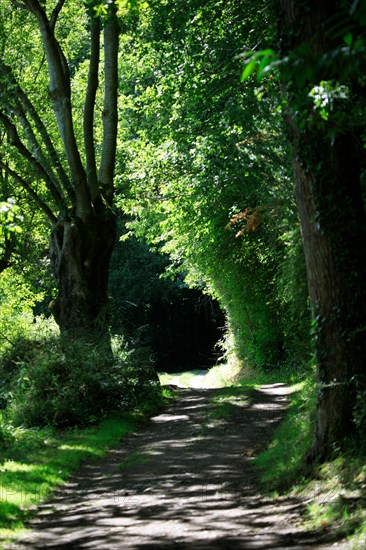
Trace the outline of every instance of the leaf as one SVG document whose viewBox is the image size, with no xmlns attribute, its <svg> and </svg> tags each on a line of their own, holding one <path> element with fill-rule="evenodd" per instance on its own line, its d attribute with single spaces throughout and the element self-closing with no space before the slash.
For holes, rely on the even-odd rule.
<svg viewBox="0 0 366 550">
<path fill-rule="evenodd" d="M 353 42 L 353 37 L 351 33 L 349 31 L 343 38 L 345 43 L 349 46 L 351 46 Z"/>
<path fill-rule="evenodd" d="M 277 60 L 276 53 L 271 49 L 265 49 L 254 53 L 252 52 L 245 52 L 244 57 L 248 55 L 248 54 L 252 54 L 250 58 L 247 61 L 243 72 L 241 76 L 241 80 L 242 82 L 248 79 L 248 78 L 253 72 L 260 58 L 262 58 L 259 64 L 257 78 L 260 81 L 266 71 L 265 70 L 273 61 Z"/>
<path fill-rule="evenodd" d="M 262 50 L 256 53 L 257 57 L 267 56 L 272 57 L 276 57 L 274 50 L 270 49 L 264 49 L 266 50 Z"/>
<path fill-rule="evenodd" d="M 254 55 L 254 52 L 251 50 L 247 50 L 237 56 L 237 59 L 245 59 L 250 57 Z"/>
<path fill-rule="evenodd" d="M 261 61 L 258 67 L 257 76 L 257 80 L 260 81 L 263 77 L 265 73 L 265 69 L 269 66 L 272 58 L 269 56 L 265 56 Z"/>
<path fill-rule="evenodd" d="M 241 82 L 242 82 L 246 81 L 253 72 L 257 64 L 257 61 L 255 57 L 252 57 L 246 64 L 246 65 L 243 72 L 242 73 L 241 78 Z"/>
</svg>

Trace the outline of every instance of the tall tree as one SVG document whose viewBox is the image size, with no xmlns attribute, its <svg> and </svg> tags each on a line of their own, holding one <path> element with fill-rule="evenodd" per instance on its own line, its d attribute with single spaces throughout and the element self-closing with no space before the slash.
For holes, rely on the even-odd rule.
<svg viewBox="0 0 366 550">
<path fill-rule="evenodd" d="M 107 337 L 107 285 L 109 261 L 115 238 L 115 216 L 112 210 L 117 129 L 118 56 L 119 30 L 116 1 L 89 1 L 80 6 L 78 2 L 27 0 L 2 2 L 0 17 L 1 28 L 0 91 L 0 122 L 8 137 L 0 151 L 0 169 L 7 174 L 14 187 L 23 189 L 47 217 L 51 225 L 51 261 L 58 288 L 58 295 L 49 307 L 62 331 L 82 332 L 93 337 Z M 101 57 L 104 61 L 104 98 L 101 132 L 95 118 Z M 78 65 L 88 64 L 82 117 L 78 111 L 82 106 L 80 91 L 74 95 L 74 79 Z M 67 29 L 79 25 L 81 36 L 88 27 L 89 46 L 85 48 L 83 40 L 79 38 L 79 51 L 77 56 L 67 41 Z M 20 63 L 14 53 L 17 47 L 24 52 L 24 43 L 31 52 L 37 47 L 35 63 L 28 59 L 30 69 Z M 38 75 L 43 73 L 46 61 L 49 89 L 47 94 Z M 82 118 L 83 138 L 78 128 Z M 16 28 L 23 25 L 22 37 Z M 74 14 L 76 20 L 67 21 Z M 8 28 L 12 24 L 13 36 Z"/>
<path fill-rule="evenodd" d="M 282 78 L 285 84 L 288 104 L 286 117 L 295 174 L 297 199 L 300 214 L 303 244 L 306 258 L 308 284 L 316 327 L 316 355 L 319 389 L 318 393 L 316 437 L 312 452 L 315 457 L 324 456 L 356 429 L 353 419 L 357 388 L 365 388 L 366 324 L 366 219 L 364 197 L 362 191 L 362 175 L 366 166 L 364 139 L 365 83 L 361 68 L 365 63 L 365 46 L 366 14 L 365 3 L 323 0 L 307 0 L 300 3 L 293 0 L 278 0 L 276 4 L 282 62 Z"/>
</svg>

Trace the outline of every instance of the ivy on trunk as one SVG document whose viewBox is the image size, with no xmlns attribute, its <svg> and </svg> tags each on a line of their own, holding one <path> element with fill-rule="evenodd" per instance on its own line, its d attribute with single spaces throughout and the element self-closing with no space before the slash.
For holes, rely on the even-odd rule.
<svg viewBox="0 0 366 550">
<path fill-rule="evenodd" d="M 336 2 L 307 0 L 300 5 L 292 0 L 280 0 L 278 16 L 282 55 L 287 56 L 282 75 L 285 82 L 288 105 L 286 119 L 292 153 L 296 184 L 296 190 L 307 269 L 307 277 L 315 324 L 315 341 L 318 385 L 317 422 L 315 440 L 310 454 L 311 458 L 323 458 L 355 432 L 354 413 L 357 390 L 365 384 L 364 365 L 366 346 L 365 330 L 366 324 L 366 292 L 364 282 L 366 278 L 366 216 L 362 197 L 361 180 L 365 159 L 356 118 L 352 118 L 351 103 L 347 101 L 348 113 L 345 117 L 342 101 L 334 101 L 328 113 L 319 113 L 312 103 L 311 92 L 316 85 L 325 86 L 325 80 L 334 89 L 342 83 L 338 62 L 343 52 L 343 36 L 347 30 L 350 16 L 341 1 Z M 364 93 L 359 84 L 357 70 L 348 73 L 345 81 L 355 106 L 360 93 Z M 297 68 L 300 64 L 302 68 L 300 75 Z"/>
</svg>

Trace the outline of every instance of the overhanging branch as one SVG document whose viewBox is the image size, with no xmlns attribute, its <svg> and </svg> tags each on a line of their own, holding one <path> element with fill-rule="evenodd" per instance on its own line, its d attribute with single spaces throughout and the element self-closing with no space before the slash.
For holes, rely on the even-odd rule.
<svg viewBox="0 0 366 550">
<path fill-rule="evenodd" d="M 50 158 L 53 166 L 57 173 L 64 188 L 72 202 L 74 201 L 75 194 L 68 177 L 64 169 L 60 158 L 54 146 L 46 127 L 32 103 L 20 87 L 18 87 L 17 92 L 19 99 L 22 103 L 25 109 L 32 119 L 41 137 Z"/>
<path fill-rule="evenodd" d="M 12 6 L 13 4 L 15 8 L 16 7 L 27 11 L 30 11 L 27 5 L 23 2 L 15 0 L 11 0 Z"/>
<path fill-rule="evenodd" d="M 44 9 L 38 0 L 24 0 L 24 2 L 36 18 L 41 36 L 47 60 L 50 83 L 50 96 L 52 101 L 53 109 L 67 158 L 75 191 L 76 201 L 76 214 L 82 218 L 87 218 L 92 212 L 89 189 L 87 183 L 87 177 L 76 141 L 71 106 L 71 89 L 70 74 L 66 58 L 54 33 L 54 29 L 51 24 Z M 63 3 L 59 1 L 56 7 L 55 16 L 60 12 Z"/>
<path fill-rule="evenodd" d="M 65 0 L 59 0 L 53 11 L 51 15 L 50 22 L 50 26 L 52 30 L 54 30 L 59 14 L 65 2 Z"/>
<path fill-rule="evenodd" d="M 16 106 L 24 112 L 24 116 L 29 117 L 33 121 L 34 125 L 38 132 L 46 149 L 49 158 L 49 162 L 58 175 L 61 184 L 71 201 L 74 202 L 75 194 L 68 177 L 64 169 L 60 158 L 54 147 L 52 140 L 46 127 L 29 97 L 20 86 L 14 76 L 11 68 L 0 61 L 0 73 L 10 85 L 4 92 L 2 96 L 2 101 L 11 111 Z"/>
<path fill-rule="evenodd" d="M 28 144 L 32 151 L 33 156 L 36 158 L 44 170 L 45 173 L 47 173 L 52 184 L 56 189 L 65 204 L 65 199 L 62 188 L 60 187 L 59 182 L 48 159 L 44 156 L 40 143 L 39 143 L 31 125 L 29 122 L 27 116 L 18 101 L 18 107 L 15 112 L 23 128 Z"/>
<path fill-rule="evenodd" d="M 34 190 L 28 182 L 8 166 L 7 164 L 0 160 L 0 167 L 12 177 L 16 182 L 20 184 L 25 191 L 30 195 L 53 224 L 57 222 L 57 217 L 55 216 L 50 208 L 41 198 Z"/>
<path fill-rule="evenodd" d="M 65 209 L 65 202 L 49 175 L 39 161 L 36 159 L 22 142 L 19 137 L 16 127 L 8 117 L 0 110 L 0 120 L 3 124 L 7 133 L 10 142 L 19 152 L 24 159 L 28 161 L 38 175 L 45 181 L 46 185 L 57 205 L 61 209 Z"/>
</svg>

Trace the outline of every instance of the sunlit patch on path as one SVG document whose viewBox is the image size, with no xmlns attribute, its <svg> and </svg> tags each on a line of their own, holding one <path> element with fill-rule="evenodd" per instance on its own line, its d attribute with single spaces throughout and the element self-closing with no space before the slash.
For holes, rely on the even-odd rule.
<svg viewBox="0 0 366 550">
<path fill-rule="evenodd" d="M 212 419 L 212 404 L 220 389 L 180 389 L 180 399 L 150 420 L 147 426 L 123 443 L 123 447 L 111 451 L 108 457 L 100 462 L 87 465 L 65 486 L 61 488 L 50 503 L 42 505 L 28 537 L 16 544 L 15 548 L 139 549 L 170 548 L 210 549 L 220 548 L 225 549 L 326 548 L 318 534 L 306 532 L 299 527 L 304 504 L 295 498 L 272 499 L 259 495 L 256 485 L 253 457 L 266 446 L 286 407 L 287 387 L 280 384 L 263 387 L 250 398 L 239 390 L 234 400 L 230 402 L 230 415 Z"/>
</svg>

